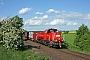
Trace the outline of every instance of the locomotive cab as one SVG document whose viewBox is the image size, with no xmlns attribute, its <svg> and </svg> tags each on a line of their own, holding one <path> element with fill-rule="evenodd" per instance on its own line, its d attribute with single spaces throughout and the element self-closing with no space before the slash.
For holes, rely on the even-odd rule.
<svg viewBox="0 0 90 60">
<path fill-rule="evenodd" d="M 53 28 L 50 28 L 52 29 L 48 29 L 47 32 L 47 33 L 49 37 L 50 45 L 53 46 L 59 46 L 61 48 L 63 46 L 65 46 L 65 42 L 62 36 L 61 31 L 60 33 L 57 29 Z"/>
<path fill-rule="evenodd" d="M 57 32 L 57 29 L 52 29 L 52 28 L 48 30 L 47 29 L 47 33 Z"/>
</svg>

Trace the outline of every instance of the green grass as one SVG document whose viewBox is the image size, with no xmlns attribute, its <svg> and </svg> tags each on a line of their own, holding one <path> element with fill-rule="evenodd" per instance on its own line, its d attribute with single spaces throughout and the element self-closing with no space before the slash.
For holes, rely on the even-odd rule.
<svg viewBox="0 0 90 60">
<path fill-rule="evenodd" d="M 21 51 L 9 50 L 6 49 L 0 45 L 0 60 L 49 60 L 49 58 L 47 57 L 42 56 L 38 56 L 38 55 L 33 52 L 35 51 L 28 49 L 30 50 Z"/>
<path fill-rule="evenodd" d="M 74 43 L 75 35 L 77 34 L 63 34 L 63 36 L 65 40 L 67 45 L 68 45 L 68 49 L 74 50 L 75 51 L 79 51 L 80 53 L 80 51 L 79 47 L 75 46 Z"/>
<path fill-rule="evenodd" d="M 75 37 L 75 34 L 63 34 L 64 40 L 68 43 L 72 44 L 73 45 Z"/>
</svg>

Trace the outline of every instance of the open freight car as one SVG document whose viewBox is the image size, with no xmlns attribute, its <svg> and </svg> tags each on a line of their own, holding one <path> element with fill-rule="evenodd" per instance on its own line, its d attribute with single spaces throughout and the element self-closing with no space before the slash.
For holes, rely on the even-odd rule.
<svg viewBox="0 0 90 60">
<path fill-rule="evenodd" d="M 48 29 L 42 32 L 38 31 L 40 32 L 34 31 L 32 35 L 34 36 L 32 37 L 34 41 L 36 41 L 43 44 L 50 46 L 50 47 L 57 46 L 61 48 L 64 46 L 65 46 L 65 42 L 62 36 L 61 31 L 60 33 L 57 29 L 53 28 L 49 28 L 51 29 Z"/>
<path fill-rule="evenodd" d="M 29 39 L 29 32 L 23 32 L 23 36 L 24 34 L 23 39 L 24 41 L 25 39 L 25 41 Z"/>
</svg>

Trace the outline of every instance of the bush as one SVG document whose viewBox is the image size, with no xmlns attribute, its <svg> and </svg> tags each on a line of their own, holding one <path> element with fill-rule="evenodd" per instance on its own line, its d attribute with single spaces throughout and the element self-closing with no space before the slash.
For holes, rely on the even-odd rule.
<svg viewBox="0 0 90 60">
<path fill-rule="evenodd" d="M 4 20 L 0 22 L 1 26 L 0 29 L 0 36 L 1 34 L 0 40 L 1 38 L 0 43 L 4 45 L 3 46 L 7 48 L 7 49 L 11 49 L 18 50 L 22 48 L 24 44 L 23 41 L 23 37 L 22 39 L 23 35 L 23 31 L 24 31 L 21 27 L 23 26 L 22 22 L 23 22 L 22 18 L 21 18 L 17 16 L 13 16 L 15 17 Z"/>
<path fill-rule="evenodd" d="M 80 52 L 81 51 L 79 47 L 71 44 L 70 43 L 66 43 L 67 48 L 71 50 L 78 51 Z"/>
</svg>

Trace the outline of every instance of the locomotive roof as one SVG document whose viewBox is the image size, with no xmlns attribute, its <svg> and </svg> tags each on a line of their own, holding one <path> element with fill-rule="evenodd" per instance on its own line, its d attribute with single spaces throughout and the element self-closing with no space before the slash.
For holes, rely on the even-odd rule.
<svg viewBox="0 0 90 60">
<path fill-rule="evenodd" d="M 48 28 L 48 30 L 51 29 L 58 29 L 56 28 Z"/>
</svg>

